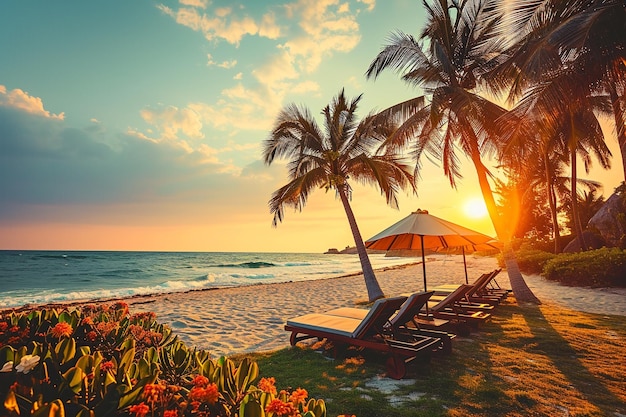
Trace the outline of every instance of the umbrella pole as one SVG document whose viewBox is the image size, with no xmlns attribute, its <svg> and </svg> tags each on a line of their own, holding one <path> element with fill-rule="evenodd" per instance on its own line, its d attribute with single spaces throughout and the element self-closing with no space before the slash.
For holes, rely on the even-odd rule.
<svg viewBox="0 0 626 417">
<path fill-rule="evenodd" d="M 467 267 L 466 262 L 466 257 L 465 253 L 464 246 L 462 246 L 462 250 L 464 265 L 465 274 L 466 284 L 469 284 L 468 279 Z"/>
<path fill-rule="evenodd" d="M 421 244 L 422 252 L 422 257 L 423 273 L 424 291 L 427 291 L 426 269 L 425 261 L 424 236 L 420 235 Z"/>
<path fill-rule="evenodd" d="M 423 273 L 424 291 L 427 291 L 426 267 L 425 262 L 424 236 L 420 235 L 421 246 L 422 250 L 422 259 Z M 429 311 L 428 300 L 426 303 L 426 320 L 428 320 L 432 319 L 429 315 Z"/>
</svg>

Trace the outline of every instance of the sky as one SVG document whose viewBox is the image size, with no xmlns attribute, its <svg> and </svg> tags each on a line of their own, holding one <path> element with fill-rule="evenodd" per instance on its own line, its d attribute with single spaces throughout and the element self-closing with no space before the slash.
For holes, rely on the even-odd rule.
<svg viewBox="0 0 626 417">
<path fill-rule="evenodd" d="M 322 252 L 332 247 L 340 248 L 355 245 L 341 203 L 332 192 L 313 192 L 301 213 L 287 208 L 285 220 L 274 229 L 267 203 L 272 193 L 288 181 L 283 160 L 266 166 L 261 159 L 262 145 L 280 109 L 291 103 L 308 107 L 315 116 L 344 88 L 348 98 L 363 94 L 358 113 L 361 117 L 422 93 L 404 83 L 391 71 L 372 81 L 363 75 L 391 33 L 397 30 L 418 36 L 424 22 L 424 8 L 418 0 L 245 0 L 183 0 L 177 1 L 111 0 L 103 2 L 30 0 L 1 2 L 0 48 L 0 249 L 186 251 Z M 391 209 L 376 189 L 355 186 L 351 202 L 364 240 L 418 209 L 494 236 L 490 220 L 475 207 L 481 196 L 472 164 L 462 160 L 464 177 L 453 190 L 440 167 L 424 160 L 417 195 L 401 193 L 399 210 Z M 606 196 L 619 184 L 620 173 L 593 171 L 593 177 L 604 182 Z M 614 133 L 608 142 L 615 156 L 619 155 Z"/>
</svg>

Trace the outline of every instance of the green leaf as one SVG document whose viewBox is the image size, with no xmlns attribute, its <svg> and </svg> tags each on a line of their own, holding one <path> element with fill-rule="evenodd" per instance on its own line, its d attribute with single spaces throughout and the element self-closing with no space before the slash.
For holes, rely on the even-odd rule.
<svg viewBox="0 0 626 417">
<path fill-rule="evenodd" d="M 57 399 L 39 409 L 32 414 L 33 417 L 65 417 L 65 411 L 63 403 L 60 399 Z"/>
<path fill-rule="evenodd" d="M 15 350 L 10 346 L 6 345 L 1 348 L 0 349 L 0 369 L 6 362 L 13 361 L 14 361 L 15 354 Z"/>
<path fill-rule="evenodd" d="M 135 350 L 136 349 L 132 348 L 125 352 L 118 366 L 118 380 L 125 375 L 128 371 L 132 362 L 133 362 L 135 354 Z"/>
<path fill-rule="evenodd" d="M 72 338 L 65 338 L 60 342 L 56 345 L 54 350 L 59 360 L 59 364 L 62 365 L 73 359 L 76 353 L 76 341 Z"/>
<path fill-rule="evenodd" d="M 134 403 L 141 395 L 146 384 L 150 383 L 151 385 L 156 380 L 157 376 L 155 373 L 155 375 L 145 378 L 139 381 L 131 390 L 127 392 L 122 394 L 119 400 L 118 409 L 122 409 Z"/>
<path fill-rule="evenodd" d="M 263 407 L 255 399 L 248 395 L 242 400 L 239 410 L 239 417 L 264 417 L 265 413 Z"/>
<path fill-rule="evenodd" d="M 72 391 L 77 394 L 81 391 L 82 387 L 82 380 L 86 377 L 86 373 L 82 369 L 78 367 L 71 367 L 67 372 L 62 375 L 65 382 Z"/>
</svg>

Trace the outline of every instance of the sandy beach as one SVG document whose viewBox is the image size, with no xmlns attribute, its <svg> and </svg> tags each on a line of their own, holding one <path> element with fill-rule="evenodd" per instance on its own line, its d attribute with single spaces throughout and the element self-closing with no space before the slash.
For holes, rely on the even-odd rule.
<svg viewBox="0 0 626 417">
<path fill-rule="evenodd" d="M 289 333 L 283 329 L 286 319 L 310 312 L 322 312 L 336 307 L 353 306 L 368 299 L 363 278 L 361 274 L 321 280 L 269 284 L 133 298 L 127 300 L 132 312 L 153 311 L 161 322 L 168 324 L 189 345 L 210 351 L 214 357 L 254 351 L 271 351 L 289 346 Z M 526 282 L 544 304 L 553 303 L 576 310 L 602 314 L 626 315 L 626 288 L 596 289 L 567 287 L 546 280 L 539 276 L 526 276 Z M 407 266 L 376 271 L 378 281 L 387 296 L 423 290 L 422 264 L 413 264 Z M 426 264 L 428 286 L 453 283 L 465 283 L 462 256 L 452 255 L 444 258 L 428 258 Z M 497 268 L 496 258 L 468 256 L 467 261 L 468 274 L 470 283 L 481 274 Z M 502 287 L 510 288 L 506 271 L 502 271 L 496 279 Z"/>
</svg>

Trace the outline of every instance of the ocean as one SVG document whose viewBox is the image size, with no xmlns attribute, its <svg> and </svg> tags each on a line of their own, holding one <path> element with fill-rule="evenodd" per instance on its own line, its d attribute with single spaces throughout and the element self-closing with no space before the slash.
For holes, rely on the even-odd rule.
<svg viewBox="0 0 626 417">
<path fill-rule="evenodd" d="M 5 250 L 0 252 L 0 309 L 26 305 L 114 298 L 153 294 L 256 284 L 320 279 L 361 272 L 361 266 L 357 255 L 341 255 L 298 253 L 188 252 L 46 251 L 25 251 Z M 374 269 L 416 262 L 416 258 L 397 258 L 374 254 L 369 256 Z"/>
</svg>

